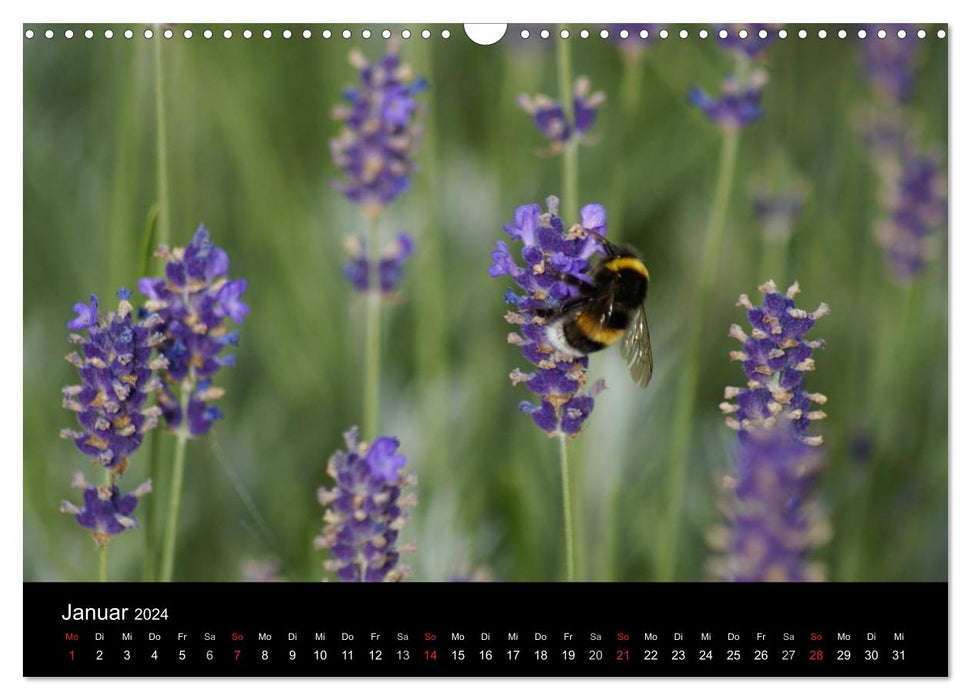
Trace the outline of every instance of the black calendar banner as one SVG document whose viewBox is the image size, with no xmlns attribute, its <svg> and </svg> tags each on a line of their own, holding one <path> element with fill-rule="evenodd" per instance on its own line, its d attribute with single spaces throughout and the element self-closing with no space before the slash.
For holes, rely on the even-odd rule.
<svg viewBox="0 0 971 700">
<path fill-rule="evenodd" d="M 842 584 L 512 584 L 413 584 L 394 586 L 287 583 L 66 584 L 32 583 L 24 585 L 25 676 L 306 676 L 323 677 L 386 676 L 742 676 L 946 676 L 948 672 L 947 583 Z"/>
</svg>

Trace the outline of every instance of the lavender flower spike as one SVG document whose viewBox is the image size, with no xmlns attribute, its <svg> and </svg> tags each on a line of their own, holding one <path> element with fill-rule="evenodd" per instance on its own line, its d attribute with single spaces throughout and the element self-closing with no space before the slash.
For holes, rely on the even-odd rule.
<svg viewBox="0 0 971 700">
<path fill-rule="evenodd" d="M 914 279 L 934 255 L 936 240 L 931 236 L 947 223 L 947 187 L 940 159 L 937 155 L 928 155 L 909 149 L 903 154 L 899 173 L 887 183 L 886 213 L 875 230 L 876 240 L 884 250 L 891 273 L 898 282 L 907 283 Z"/>
<path fill-rule="evenodd" d="M 744 294 L 738 304 L 746 309 L 751 331 L 748 335 L 737 325 L 731 326 L 730 335 L 741 342 L 744 349 L 730 353 L 733 360 L 741 361 L 748 381 L 746 388 L 728 387 L 721 407 L 728 425 L 739 433 L 736 475 L 724 481 L 731 496 L 725 508 L 729 525 L 715 530 L 710 537 L 712 545 L 724 554 L 713 563 L 713 572 L 720 578 L 737 581 L 815 580 L 823 576 L 819 568 L 806 560 L 809 551 L 829 538 L 829 526 L 811 495 L 814 478 L 822 465 L 821 437 L 811 432 L 811 424 L 826 417 L 824 412 L 811 406 L 825 404 L 826 396 L 805 390 L 805 374 L 814 370 L 813 351 L 824 346 L 821 340 L 806 341 L 804 337 L 829 310 L 824 303 L 811 313 L 796 308 L 793 299 L 800 289 L 794 283 L 783 296 L 771 280 L 760 288 L 764 296 L 762 306 L 754 306 Z"/>
<path fill-rule="evenodd" d="M 547 344 L 545 327 L 549 311 L 558 308 L 565 300 L 577 296 L 578 292 L 560 278 L 565 273 L 586 281 L 592 255 L 603 252 L 598 242 L 586 233 L 587 229 L 606 235 L 606 211 L 600 204 L 587 204 L 581 211 L 582 222 L 566 230 L 558 214 L 558 199 L 551 195 L 547 200 L 547 211 L 543 212 L 537 203 L 517 207 L 513 222 L 504 226 L 505 232 L 514 240 L 522 243 L 521 255 L 525 265 L 521 267 L 515 260 L 507 243 L 500 240 L 492 254 L 493 265 L 488 269 L 492 278 L 507 275 L 521 291 L 507 290 L 504 301 L 516 308 L 505 315 L 509 323 L 519 326 L 520 332 L 508 334 L 508 342 L 520 347 L 524 357 L 537 368 L 528 373 L 515 369 L 510 375 L 513 384 L 523 383 L 541 399 L 538 405 L 525 401 L 521 402 L 520 409 L 531 416 L 538 427 L 552 437 L 562 433 L 572 437 L 578 434 L 594 408 L 594 398 L 603 388 L 603 381 L 596 381 L 586 392 L 588 359 L 565 357 Z"/>
<path fill-rule="evenodd" d="M 89 305 L 81 303 L 74 305 L 76 318 L 67 324 L 69 330 L 86 332 L 87 338 L 76 332 L 69 334 L 70 342 L 80 346 L 80 352 L 72 352 L 65 358 L 78 369 L 81 384 L 63 387 L 63 407 L 77 413 L 81 430 L 67 429 L 61 431 L 61 436 L 72 440 L 80 451 L 119 475 L 124 473 L 130 457 L 141 445 L 144 434 L 157 425 L 159 408 L 145 406 L 148 397 L 159 385 L 153 373 L 167 364 L 164 358 L 152 359 L 153 348 L 162 342 L 163 336 L 157 331 L 163 320 L 155 313 L 138 322 L 133 322 L 129 291 L 122 289 L 118 294 L 120 300 L 117 311 L 99 315 L 97 296 L 91 295 Z"/>
<path fill-rule="evenodd" d="M 394 437 L 379 437 L 370 445 L 360 442 L 356 426 L 344 434 L 347 451 L 338 451 L 329 459 L 327 472 L 337 482 L 333 489 L 318 489 L 318 501 L 326 508 L 323 531 L 315 540 L 316 549 L 329 549 L 333 558 L 324 563 L 326 569 L 335 571 L 339 580 L 346 582 L 397 582 L 408 576 L 408 569 L 400 560 L 400 554 L 413 548 L 396 544 L 398 536 L 408 517 L 407 509 L 418 503 L 414 491 L 403 496 L 403 490 L 416 484 L 418 479 L 403 470 L 408 459 L 397 452 L 399 443 Z"/>
<path fill-rule="evenodd" d="M 225 392 L 212 384 L 213 377 L 221 367 L 235 365 L 235 355 L 221 353 L 229 347 L 238 345 L 240 333 L 228 331 L 227 320 L 240 324 L 249 312 L 249 306 L 241 300 L 248 283 L 243 279 L 230 280 L 227 276 L 229 263 L 228 253 L 212 244 L 208 229 L 200 225 L 188 247 L 170 250 L 163 245 L 157 254 L 166 261 L 165 278 L 142 278 L 138 284 L 139 291 L 147 298 L 145 310 L 163 321 L 159 329 L 165 334 L 160 349 L 167 362 L 163 376 L 164 382 L 159 398 L 165 420 L 171 428 L 181 427 L 184 418 L 178 390 L 189 394 L 186 409 L 189 435 L 196 436 L 204 435 L 222 414 L 212 402 L 220 398 Z"/>
<path fill-rule="evenodd" d="M 590 140 L 584 138 L 587 133 L 595 124 L 599 107 L 605 102 L 607 96 L 602 92 L 590 93 L 590 80 L 582 75 L 574 82 L 573 112 L 574 122 L 569 124 L 562 105 L 548 96 L 542 94 L 534 96 L 520 95 L 519 100 L 520 107 L 532 117 L 537 128 L 550 142 L 550 153 L 559 153 L 571 139 L 577 139 L 584 143 L 590 143 Z"/>
<path fill-rule="evenodd" d="M 333 109 L 333 117 L 344 124 L 341 133 L 330 142 L 331 157 L 343 175 L 336 186 L 351 202 L 362 205 L 372 218 L 407 189 L 414 169 L 414 156 L 418 147 L 421 131 L 418 121 L 420 108 L 414 97 L 427 85 L 423 79 L 413 80 L 410 66 L 401 62 L 393 48 L 371 64 L 359 50 L 351 51 L 350 64 L 359 71 L 360 84 L 343 92 L 345 104 Z"/>
<path fill-rule="evenodd" d="M 74 487 L 83 489 L 83 508 L 68 501 L 61 502 L 61 512 L 74 515 L 76 521 L 81 527 L 91 530 L 95 542 L 100 545 L 104 545 L 114 536 L 137 526 L 137 521 L 132 515 L 140 498 L 153 490 L 150 480 L 137 487 L 133 492 L 122 495 L 116 485 L 93 486 L 86 481 L 82 473 L 75 474 Z"/>
</svg>

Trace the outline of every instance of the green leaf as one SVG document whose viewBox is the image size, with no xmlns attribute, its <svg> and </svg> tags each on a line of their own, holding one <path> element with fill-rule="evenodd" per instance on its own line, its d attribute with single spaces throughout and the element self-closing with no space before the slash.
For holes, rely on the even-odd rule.
<svg viewBox="0 0 971 700">
<path fill-rule="evenodd" d="M 157 234 L 157 225 L 160 209 L 159 205 L 156 203 L 150 207 L 146 218 L 145 227 L 142 240 L 141 257 L 140 277 L 150 276 L 152 272 Z"/>
</svg>

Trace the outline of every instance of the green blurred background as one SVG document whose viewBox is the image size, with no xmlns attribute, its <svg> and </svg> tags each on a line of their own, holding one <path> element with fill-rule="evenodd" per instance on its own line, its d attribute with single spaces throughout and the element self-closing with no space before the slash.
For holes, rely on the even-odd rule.
<svg viewBox="0 0 971 700">
<path fill-rule="evenodd" d="M 834 580 L 947 580 L 947 241 L 915 283 L 908 312 L 871 235 L 879 213 L 877 179 L 849 114 L 868 99 L 856 40 L 787 38 L 771 46 L 763 118 L 743 132 L 717 284 L 703 308 L 692 307 L 702 237 L 712 196 L 720 134 L 685 98 L 691 84 L 715 91 L 731 62 L 712 40 L 670 38 L 650 46 L 621 98 L 626 69 L 617 46 L 593 37 L 572 39 L 573 68 L 608 96 L 593 133 L 600 142 L 581 149 L 580 200 L 607 205 L 612 237 L 640 249 L 653 275 L 649 312 L 657 368 L 647 391 L 632 385 L 616 348 L 593 357 L 590 374 L 608 381 L 591 421 L 570 448 L 579 476 L 582 579 L 653 580 L 655 547 L 670 525 L 662 521 L 670 425 L 689 317 L 704 314 L 703 356 L 678 553 L 678 580 L 701 580 L 709 555 L 704 533 L 718 521 L 718 479 L 732 469 L 733 434 L 717 409 L 725 386 L 742 384 L 741 367 L 729 361 L 728 325 L 745 320 L 735 303 L 742 291 L 754 298 L 766 274 L 747 182 L 779 164 L 808 180 L 813 190 L 794 230 L 781 287 L 798 278 L 803 309 L 825 300 L 833 309 L 812 334 L 827 341 L 808 386 L 830 397 L 822 424 L 829 460 L 818 486 L 834 528 L 833 540 L 817 553 Z M 239 581 L 245 561 L 275 561 L 286 580 L 320 579 L 322 554 L 312 548 L 322 513 L 314 495 L 344 429 L 361 421 L 363 307 L 341 275 L 343 237 L 365 232 L 359 211 L 334 190 L 327 142 L 338 130 L 329 112 L 356 77 L 346 58 L 354 45 L 373 58 L 384 48 L 382 39 L 321 38 L 322 26 L 311 26 L 315 38 L 281 38 L 282 28 L 248 25 L 255 37 L 222 39 L 223 26 L 210 25 L 216 36 L 183 40 L 181 26 L 162 44 L 173 244 L 184 245 L 201 221 L 230 255 L 232 275 L 250 280 L 237 367 L 221 371 L 223 422 L 189 447 L 175 579 Z M 538 156 L 544 141 L 515 101 L 519 93 L 557 93 L 553 39 L 520 41 L 514 27 L 497 46 L 478 47 L 455 25 L 445 39 L 413 37 L 401 43 L 401 57 L 429 79 L 425 136 L 412 188 L 381 217 L 383 240 L 404 229 L 416 238 L 417 253 L 407 266 L 401 302 L 385 307 L 381 432 L 398 436 L 419 481 L 419 503 L 403 537 L 419 547 L 409 558 L 416 580 L 444 580 L 484 564 L 498 580 L 561 580 L 564 569 L 557 446 L 516 409 L 527 390 L 509 385 L 508 372 L 526 363 L 506 339 L 504 281 L 488 277 L 489 254 L 515 207 L 560 191 L 560 160 Z M 145 215 L 156 200 L 154 42 L 135 35 L 85 39 L 76 24 L 74 39 L 41 37 L 24 41 L 24 580 L 90 580 L 96 578 L 95 544 L 59 507 L 78 468 L 99 479 L 98 470 L 57 433 L 75 418 L 60 407 L 59 387 L 77 380 L 65 361 L 71 305 L 93 292 L 103 299 L 137 280 Z M 920 42 L 916 89 L 910 105 L 924 144 L 947 148 L 947 43 L 931 37 Z M 140 580 L 147 514 L 141 505 L 142 528 L 112 540 L 111 579 Z M 142 449 L 122 483 L 131 489 L 148 475 L 148 451 Z M 162 435 L 163 474 L 174 439 Z M 166 503 L 167 482 L 147 498 Z M 869 444 L 869 459 L 854 458 L 861 441 Z"/>
</svg>

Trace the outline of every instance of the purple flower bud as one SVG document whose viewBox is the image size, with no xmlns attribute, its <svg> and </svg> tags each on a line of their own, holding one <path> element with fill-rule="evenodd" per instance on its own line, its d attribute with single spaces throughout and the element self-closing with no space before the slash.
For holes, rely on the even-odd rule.
<svg viewBox="0 0 971 700">
<path fill-rule="evenodd" d="M 755 70 L 745 85 L 741 84 L 734 76 L 729 76 L 724 82 L 721 96 L 711 97 L 697 87 L 689 89 L 688 98 L 689 102 L 699 108 L 709 120 L 721 127 L 725 131 L 738 130 L 753 122 L 761 116 L 761 93 L 766 81 L 766 73 L 761 70 Z"/>
<path fill-rule="evenodd" d="M 351 64 L 360 71 L 360 85 L 343 93 L 347 104 L 334 109 L 334 117 L 343 123 L 341 133 L 329 143 L 333 160 L 343 175 L 336 186 L 349 200 L 371 210 L 380 209 L 393 201 L 407 188 L 414 169 L 413 157 L 417 151 L 421 132 L 418 120 L 420 109 L 415 97 L 427 84 L 422 80 L 412 80 L 410 67 L 400 62 L 393 49 L 370 65 L 360 52 L 351 52 Z"/>
<path fill-rule="evenodd" d="M 403 489 L 416 485 L 416 478 L 404 471 L 406 456 L 397 453 L 399 442 L 393 437 L 378 437 L 370 447 L 358 441 L 357 427 L 344 434 L 347 451 L 338 451 L 329 459 L 327 471 L 337 484 L 331 489 L 319 489 L 318 499 L 327 509 L 324 516 L 325 526 L 315 542 L 316 548 L 330 550 L 332 558 L 323 564 L 327 570 L 334 571 L 340 581 L 392 582 L 401 580 L 409 574 L 407 568 L 400 560 L 401 553 L 410 549 L 397 543 L 399 532 L 407 520 L 407 509 L 416 505 L 414 493 L 403 495 Z"/>
<path fill-rule="evenodd" d="M 117 485 L 95 486 L 88 484 L 79 472 L 75 478 L 74 486 L 83 489 L 83 506 L 80 507 L 68 501 L 62 501 L 61 512 L 74 515 L 77 523 L 82 527 L 92 531 L 92 536 L 99 545 L 105 545 L 113 536 L 137 527 L 137 521 L 132 515 L 138 503 L 138 499 L 151 491 L 151 481 L 146 482 L 132 492 L 122 495 Z"/>
<path fill-rule="evenodd" d="M 380 292 L 384 294 L 393 294 L 400 285 L 403 275 L 405 262 L 414 252 L 414 242 L 406 233 L 398 233 L 394 243 L 388 248 L 378 261 L 378 277 Z M 345 247 L 351 259 L 343 268 L 344 274 L 357 292 L 366 293 L 370 288 L 370 273 L 373 263 L 369 263 L 367 247 L 363 238 L 350 238 L 345 241 Z"/>
<path fill-rule="evenodd" d="M 72 440 L 79 450 L 106 468 L 123 474 L 130 456 L 141 446 L 144 434 L 157 424 L 158 408 L 145 406 L 148 396 L 156 387 L 152 361 L 153 347 L 161 340 L 156 329 L 160 321 L 156 315 L 133 323 L 131 305 L 122 293 L 118 311 L 99 316 L 97 296 L 91 295 L 90 305 L 78 304 L 73 308 L 79 317 L 67 325 L 72 330 L 87 329 L 87 339 L 79 334 L 71 334 L 70 341 L 80 346 L 80 352 L 74 351 L 65 358 L 77 367 L 81 385 L 64 386 L 62 406 L 77 413 L 81 431 L 66 429 L 60 435 Z"/>
<path fill-rule="evenodd" d="M 594 390 L 586 390 L 588 357 L 565 357 L 549 345 L 546 335 L 546 324 L 551 316 L 566 300 L 577 296 L 579 292 L 562 279 L 565 274 L 586 281 L 591 257 L 601 251 L 599 243 L 585 232 L 585 226 L 602 235 L 606 235 L 606 211 L 600 204 L 587 204 L 581 211 L 582 222 L 566 230 L 558 214 L 558 199 L 551 196 L 547 201 L 548 211 L 544 213 L 536 203 L 517 207 L 512 222 L 504 225 L 504 230 L 513 240 L 521 243 L 522 267 L 514 258 L 507 243 L 499 239 L 492 255 L 493 264 L 488 271 L 492 277 L 508 276 L 524 293 L 507 290 L 504 300 L 516 309 L 507 314 L 507 321 L 520 327 L 520 333 L 509 334 L 509 342 L 519 346 L 524 357 L 537 368 L 528 374 L 516 369 L 510 375 L 513 384 L 522 383 L 539 398 L 539 405 L 523 400 L 519 409 L 532 417 L 537 426 L 552 436 L 561 433 L 573 436 L 579 433 L 594 407 Z"/>
<path fill-rule="evenodd" d="M 532 117 L 537 128 L 550 142 L 550 152 L 558 152 L 572 139 L 582 140 L 585 134 L 594 126 L 597 116 L 597 111 L 607 98 L 603 92 L 590 93 L 590 82 L 588 78 L 581 76 L 574 83 L 573 112 L 573 122 L 569 124 L 562 104 L 542 94 L 531 97 L 526 95 L 519 96 L 519 105 Z"/>
</svg>

